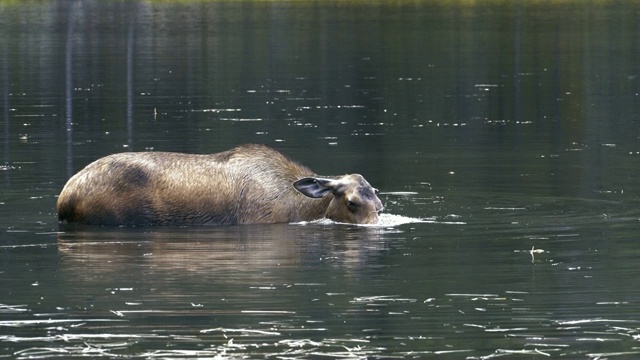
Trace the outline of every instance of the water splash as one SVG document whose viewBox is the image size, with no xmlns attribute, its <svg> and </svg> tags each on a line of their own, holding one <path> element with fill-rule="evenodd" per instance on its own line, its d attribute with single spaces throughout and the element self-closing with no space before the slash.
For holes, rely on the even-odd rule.
<svg viewBox="0 0 640 360">
<path fill-rule="evenodd" d="M 417 218 L 399 215 L 384 213 L 379 215 L 379 222 L 375 224 L 355 224 L 336 222 L 326 218 L 310 221 L 305 221 L 293 223 L 295 225 L 307 225 L 311 224 L 320 225 L 337 225 L 335 224 L 363 227 L 370 227 L 374 228 L 385 227 L 394 227 L 407 224 L 421 223 L 434 224 L 464 225 L 467 223 L 466 222 L 458 221 L 441 221 L 434 217 L 430 218 Z"/>
</svg>

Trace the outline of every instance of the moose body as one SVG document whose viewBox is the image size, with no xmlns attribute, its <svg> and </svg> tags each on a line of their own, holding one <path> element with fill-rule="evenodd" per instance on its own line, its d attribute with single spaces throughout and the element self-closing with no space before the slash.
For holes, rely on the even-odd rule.
<svg viewBox="0 0 640 360">
<path fill-rule="evenodd" d="M 162 152 L 134 152 L 109 155 L 90 164 L 69 179 L 59 196 L 57 203 L 58 219 L 62 222 L 102 225 L 171 225 L 214 224 L 219 225 L 308 221 L 325 217 L 339 222 L 376 224 L 382 204 L 371 185 L 360 175 L 354 174 L 332 179 L 318 177 L 313 171 L 293 161 L 281 153 L 267 146 L 249 144 L 216 154 L 202 155 Z"/>
</svg>

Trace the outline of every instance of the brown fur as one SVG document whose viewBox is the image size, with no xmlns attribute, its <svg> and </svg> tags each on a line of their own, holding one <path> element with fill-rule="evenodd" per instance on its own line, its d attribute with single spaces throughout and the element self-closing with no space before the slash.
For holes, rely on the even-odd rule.
<svg viewBox="0 0 640 360">
<path fill-rule="evenodd" d="M 169 225 L 274 223 L 313 220 L 326 216 L 336 221 L 366 223 L 377 222 L 382 205 L 369 184 L 359 175 L 350 175 L 334 180 L 320 179 L 309 169 L 293 161 L 274 149 L 261 145 L 244 145 L 225 152 L 209 155 L 200 155 L 160 152 L 120 153 L 98 159 L 73 176 L 64 187 L 56 203 L 60 222 L 73 222 L 106 225 Z M 316 199 L 304 195 L 292 185 L 301 179 L 315 190 L 324 190 L 322 198 Z M 358 200 L 358 208 L 348 202 Z"/>
</svg>

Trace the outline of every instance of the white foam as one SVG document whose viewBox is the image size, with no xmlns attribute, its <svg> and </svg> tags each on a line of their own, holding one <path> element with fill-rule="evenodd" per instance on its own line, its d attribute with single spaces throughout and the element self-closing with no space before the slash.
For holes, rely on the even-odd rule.
<svg viewBox="0 0 640 360">
<path fill-rule="evenodd" d="M 379 223 L 372 226 L 395 226 L 414 223 L 424 223 L 433 222 L 433 221 L 425 219 L 416 218 L 399 215 L 385 213 L 379 214 Z"/>
<path fill-rule="evenodd" d="M 416 218 L 399 215 L 385 213 L 379 214 L 379 222 L 375 224 L 352 224 L 336 222 L 326 218 L 310 221 L 305 221 L 293 223 L 295 225 L 306 225 L 310 224 L 323 225 L 334 225 L 336 224 L 365 227 L 393 227 L 406 224 L 419 223 L 462 225 L 466 224 L 465 222 L 453 221 L 440 221 L 433 218 Z"/>
</svg>

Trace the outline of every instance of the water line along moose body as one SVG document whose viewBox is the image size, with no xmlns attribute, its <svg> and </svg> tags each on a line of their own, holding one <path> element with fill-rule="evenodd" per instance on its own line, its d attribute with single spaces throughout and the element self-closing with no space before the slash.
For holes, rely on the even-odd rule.
<svg viewBox="0 0 640 360">
<path fill-rule="evenodd" d="M 60 222 L 106 225 L 186 225 L 207 224 L 220 225 L 294 222 L 315 220 L 325 217 L 338 222 L 366 224 L 377 223 L 383 206 L 373 187 L 358 173 L 335 178 L 319 177 L 311 170 L 272 148 L 264 145 L 247 144 L 221 153 L 204 155 L 162 152 L 133 152 L 113 154 L 94 161 L 70 178 L 59 195 L 56 208 Z"/>
</svg>

